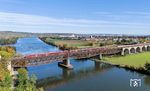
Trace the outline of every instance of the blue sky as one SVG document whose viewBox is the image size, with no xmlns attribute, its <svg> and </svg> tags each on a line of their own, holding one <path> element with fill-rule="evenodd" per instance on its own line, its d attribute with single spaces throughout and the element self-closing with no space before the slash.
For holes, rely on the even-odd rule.
<svg viewBox="0 0 150 91">
<path fill-rule="evenodd" d="M 107 33 L 112 34 L 110 33 L 117 34 L 150 34 L 150 0 L 0 0 L 0 31 L 6 31 L 35 32 L 39 32 L 60 33 Z"/>
</svg>

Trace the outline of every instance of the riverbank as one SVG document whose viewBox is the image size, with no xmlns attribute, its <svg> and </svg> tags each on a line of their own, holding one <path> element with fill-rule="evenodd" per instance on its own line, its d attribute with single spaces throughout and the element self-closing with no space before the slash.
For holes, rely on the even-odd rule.
<svg viewBox="0 0 150 91">
<path fill-rule="evenodd" d="M 93 60 L 99 61 L 103 63 L 112 65 L 120 68 L 124 68 L 129 70 L 134 71 L 141 73 L 150 75 L 150 71 L 148 69 L 147 71 L 146 64 L 149 64 L 150 62 L 150 52 L 144 52 L 142 53 L 129 55 L 123 56 L 106 57 L 103 58 L 103 60 L 99 60 L 95 59 Z"/>
<path fill-rule="evenodd" d="M 84 48 L 89 48 L 104 47 L 104 46 L 107 47 L 105 46 L 110 47 L 115 47 L 117 46 L 113 45 L 113 43 L 109 41 L 104 41 L 90 40 L 75 39 L 67 38 L 53 37 L 43 37 L 39 39 L 43 40 L 42 41 L 50 45 L 52 45 L 58 47 L 62 50 L 70 50 Z"/>
<path fill-rule="evenodd" d="M 0 45 L 6 45 L 15 44 L 17 42 L 18 38 L 19 37 L 13 37 L 9 38 L 0 38 Z"/>
<path fill-rule="evenodd" d="M 54 38 L 44 37 L 39 39 L 41 39 L 41 40 L 50 45 L 52 45 L 58 47 L 62 50 L 69 50 L 82 48 L 86 48 L 93 47 L 93 45 L 91 41 L 82 40 L 74 39 L 64 39 Z"/>
<path fill-rule="evenodd" d="M 100 60 L 94 59 L 92 60 L 96 61 L 106 64 L 114 66 L 119 68 L 123 68 L 127 70 L 138 72 L 142 74 L 150 75 L 150 71 L 147 70 L 143 67 L 137 67 L 125 65 L 121 64 L 117 64 L 113 63 Z"/>
</svg>

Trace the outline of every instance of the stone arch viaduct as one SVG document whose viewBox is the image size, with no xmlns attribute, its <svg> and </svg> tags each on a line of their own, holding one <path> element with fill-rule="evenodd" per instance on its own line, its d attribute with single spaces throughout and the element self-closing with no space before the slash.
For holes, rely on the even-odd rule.
<svg viewBox="0 0 150 91">
<path fill-rule="evenodd" d="M 135 45 L 126 45 L 118 46 L 118 48 L 122 48 L 121 53 L 121 55 L 126 55 L 130 54 L 139 53 L 147 51 L 150 51 L 150 44 L 137 44 Z"/>
</svg>

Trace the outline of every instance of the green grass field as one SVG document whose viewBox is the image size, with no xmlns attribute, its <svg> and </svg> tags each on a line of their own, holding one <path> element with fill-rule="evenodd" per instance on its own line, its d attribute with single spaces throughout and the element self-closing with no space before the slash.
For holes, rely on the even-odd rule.
<svg viewBox="0 0 150 91">
<path fill-rule="evenodd" d="M 124 56 L 110 57 L 104 57 L 104 60 L 111 63 L 116 64 L 126 65 L 130 66 L 139 67 L 143 67 L 146 62 L 149 62 L 150 64 L 150 52 L 145 52 L 141 53 L 135 54 Z"/>
<path fill-rule="evenodd" d="M 110 47 L 114 47 L 113 43 L 111 42 L 113 41 L 104 41 L 90 40 L 86 40 L 76 39 L 72 39 L 58 38 L 60 37 L 56 38 L 46 37 L 47 38 L 42 38 L 40 39 L 49 44 L 52 44 L 61 48 L 68 49 L 72 49 L 85 48 L 89 48 L 102 47 L 104 46 L 107 47 L 105 46 Z"/>
<path fill-rule="evenodd" d="M 92 41 L 80 40 L 72 40 L 62 39 L 58 39 L 46 38 L 46 40 L 43 40 L 48 43 L 52 43 L 58 46 L 60 46 L 67 45 L 65 46 L 69 47 L 82 48 L 93 47 L 92 45 Z"/>
<path fill-rule="evenodd" d="M 78 47 L 76 48 L 88 47 L 90 44 L 90 42 L 81 40 L 57 40 L 56 39 L 55 44 L 60 45 L 66 44 L 68 47 Z"/>
</svg>

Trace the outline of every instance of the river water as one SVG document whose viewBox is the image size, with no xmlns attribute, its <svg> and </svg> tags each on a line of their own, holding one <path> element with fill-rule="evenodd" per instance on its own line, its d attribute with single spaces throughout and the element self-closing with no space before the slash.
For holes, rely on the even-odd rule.
<svg viewBox="0 0 150 91">
<path fill-rule="evenodd" d="M 38 87 L 43 87 L 44 91 L 150 91 L 150 76 L 145 75 L 120 68 L 115 67 L 97 62 L 93 61 L 89 59 L 86 59 L 82 60 L 71 60 L 71 64 L 72 64 L 74 68 L 73 70 L 69 70 L 59 67 L 58 68 L 57 62 L 54 62 L 49 64 L 37 66 L 29 67 L 27 67 L 29 74 L 29 75 L 34 74 L 36 75 L 38 79 L 37 84 Z M 39 39 L 37 38 L 20 38 L 14 46 L 16 46 L 17 52 L 24 55 L 36 53 L 43 53 L 48 52 L 61 51 L 57 47 L 49 45 L 46 44 Z M 131 87 L 130 84 L 130 79 L 141 79 L 141 86 L 137 87 Z"/>
</svg>

